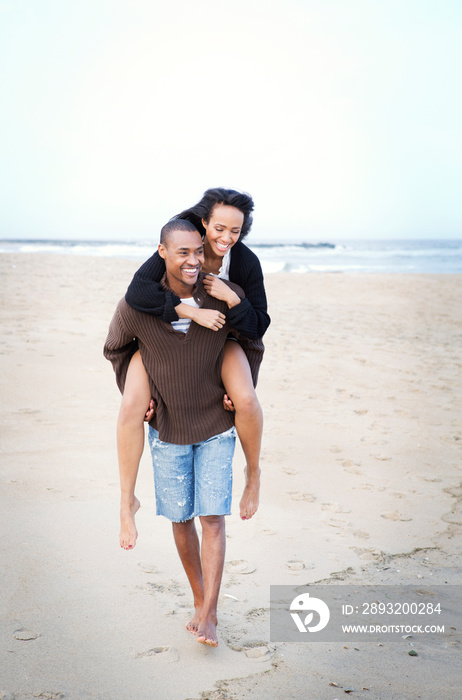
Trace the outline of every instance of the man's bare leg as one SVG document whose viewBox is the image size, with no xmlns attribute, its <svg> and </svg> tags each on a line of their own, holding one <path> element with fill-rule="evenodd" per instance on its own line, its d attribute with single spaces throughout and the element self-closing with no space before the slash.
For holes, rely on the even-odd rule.
<svg viewBox="0 0 462 700">
<path fill-rule="evenodd" d="M 218 646 L 218 641 L 216 632 L 217 620 L 217 605 L 223 570 L 226 544 L 225 533 L 225 521 L 224 516 L 201 516 L 202 532 L 202 547 L 200 547 L 194 520 L 178 523 L 172 523 L 174 537 L 178 552 L 192 589 L 195 609 L 195 615 L 187 625 L 187 629 L 196 634 L 197 641 L 212 646 Z"/>
<path fill-rule="evenodd" d="M 256 513 L 259 504 L 260 472 L 259 464 L 263 423 L 263 417 L 262 410 L 254 389 L 250 369 L 247 358 L 242 348 L 237 342 L 228 340 L 225 344 L 222 372 L 222 380 L 227 392 L 233 403 L 236 412 L 235 417 L 235 425 L 246 460 L 245 475 L 246 483 L 240 503 L 240 515 L 242 519 L 249 519 Z"/>
<path fill-rule="evenodd" d="M 212 646 L 218 646 L 218 640 L 216 631 L 217 621 L 217 606 L 224 565 L 226 544 L 225 529 L 225 516 L 201 516 L 202 532 L 202 542 L 201 551 L 204 597 L 196 637 L 197 641 Z"/>
<path fill-rule="evenodd" d="M 197 631 L 204 600 L 204 596 L 203 579 L 199 540 L 196 529 L 194 519 L 178 523 L 174 522 L 172 524 L 174 539 L 182 564 L 188 578 L 193 594 L 195 610 L 195 614 L 186 627 L 191 632 L 195 634 Z"/>
<path fill-rule="evenodd" d="M 121 493 L 120 516 L 121 521 L 120 538 L 120 546 L 127 550 L 132 549 L 135 545 L 138 533 L 135 524 L 135 515 L 141 504 L 134 494 L 139 465 L 143 451 L 145 435 L 144 430 L 144 417 L 151 398 L 148 378 L 138 350 L 131 360 L 128 370 L 117 425 L 117 445 Z"/>
</svg>

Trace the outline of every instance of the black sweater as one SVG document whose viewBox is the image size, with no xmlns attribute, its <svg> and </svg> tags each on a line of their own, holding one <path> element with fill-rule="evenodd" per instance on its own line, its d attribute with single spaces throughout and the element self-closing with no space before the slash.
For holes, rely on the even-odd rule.
<svg viewBox="0 0 462 700">
<path fill-rule="evenodd" d="M 264 335 L 270 323 L 270 318 L 267 312 L 267 303 L 261 266 L 257 256 L 246 246 L 241 242 L 237 242 L 232 248 L 229 275 L 231 281 L 239 285 L 243 290 L 246 296 L 239 304 L 227 310 L 226 315 L 231 327 L 247 338 L 258 339 Z M 156 251 L 138 270 L 129 286 L 125 296 L 126 302 L 134 309 L 160 318 L 168 323 L 179 319 L 174 307 L 180 303 L 180 298 L 170 291 L 166 291 L 161 287 L 160 282 L 165 272 L 165 263 Z"/>
</svg>

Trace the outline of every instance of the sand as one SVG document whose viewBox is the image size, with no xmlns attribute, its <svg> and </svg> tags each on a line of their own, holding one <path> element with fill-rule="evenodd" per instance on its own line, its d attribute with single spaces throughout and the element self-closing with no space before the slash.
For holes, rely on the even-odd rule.
<svg viewBox="0 0 462 700">
<path fill-rule="evenodd" d="M 115 425 L 120 400 L 110 364 L 102 357 L 102 347 L 112 313 L 139 263 L 134 261 L 49 255 L 1 254 L 1 508 L 2 512 L 0 698 L 58 698 L 112 700 L 261 699 L 299 698 L 329 700 L 348 696 L 381 700 L 450 699 L 461 696 L 460 637 L 454 633 L 437 640 L 403 639 L 398 642 L 339 644 L 269 642 L 269 584 L 343 583 L 461 583 L 462 491 L 460 465 L 462 276 L 410 275 L 268 275 L 266 280 L 272 323 L 265 340 L 267 349 L 257 390 L 265 413 L 262 505 L 250 522 L 240 521 L 237 506 L 242 488 L 243 453 L 235 454 L 234 514 L 227 519 L 227 552 L 219 615 L 219 648 L 201 646 L 184 628 L 192 609 L 189 589 L 173 544 L 169 522 L 155 515 L 150 455 L 145 449 L 137 491 L 142 504 L 137 521 L 140 537 L 133 552 L 122 551 L 118 544 L 118 481 L 115 446 Z M 419 656 L 408 656 L 412 644 Z"/>
</svg>

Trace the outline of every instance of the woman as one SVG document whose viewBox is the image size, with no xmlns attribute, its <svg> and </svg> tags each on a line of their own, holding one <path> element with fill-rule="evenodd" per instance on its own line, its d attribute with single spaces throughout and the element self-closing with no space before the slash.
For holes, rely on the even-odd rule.
<svg viewBox="0 0 462 700">
<path fill-rule="evenodd" d="M 233 339 L 226 341 L 223 358 L 222 378 L 225 389 L 224 405 L 229 410 L 235 410 L 235 423 L 246 460 L 246 485 L 240 503 L 240 515 L 244 520 L 252 517 L 258 508 L 259 488 L 259 460 L 263 420 L 261 408 L 254 390 L 263 346 L 260 340 L 270 324 L 260 262 L 256 255 L 242 243 L 252 224 L 253 200 L 249 195 L 223 188 L 206 190 L 200 202 L 175 217 L 191 221 L 202 235 L 204 242 L 204 284 L 209 294 L 226 302 L 228 306 L 227 317 L 217 311 L 196 308 L 184 303 L 170 291 L 165 291 L 160 284 L 165 268 L 164 262 L 157 252 L 138 270 L 127 291 L 126 302 L 134 308 L 172 323 L 186 317 L 216 332 L 227 320 L 240 339 L 238 343 Z M 121 522 L 120 545 L 125 549 L 133 549 L 137 536 L 134 518 L 140 504 L 134 493 L 135 481 L 144 444 L 144 430 L 143 419 L 151 419 L 154 408 L 150 395 L 148 380 L 138 351 L 130 362 L 118 421 L 117 438 L 121 487 Z M 242 300 L 220 278 L 228 279 L 242 287 L 246 298 Z M 151 407 L 145 417 L 144 411 L 147 405 Z"/>
</svg>

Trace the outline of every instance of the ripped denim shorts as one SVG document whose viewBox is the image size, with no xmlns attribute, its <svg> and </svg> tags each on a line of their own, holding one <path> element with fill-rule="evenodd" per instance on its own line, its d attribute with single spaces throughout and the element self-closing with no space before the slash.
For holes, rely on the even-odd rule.
<svg viewBox="0 0 462 700">
<path fill-rule="evenodd" d="M 231 511 L 232 489 L 232 461 L 234 453 L 236 435 L 234 427 L 199 443 L 188 445 L 178 445 L 159 441 L 158 432 L 150 426 L 148 438 L 152 457 L 156 498 L 156 514 L 164 516 L 174 522 L 182 522 L 197 516 L 216 515 L 229 515 Z"/>
</svg>

